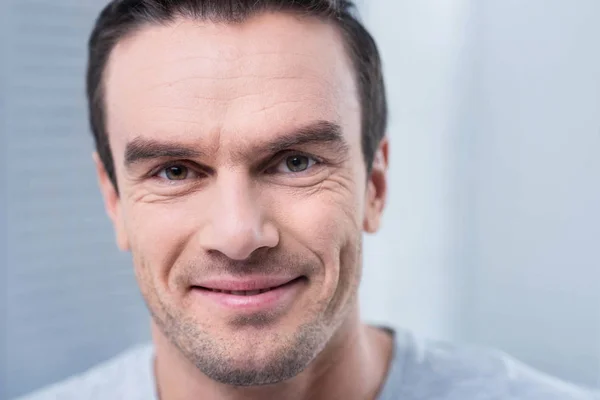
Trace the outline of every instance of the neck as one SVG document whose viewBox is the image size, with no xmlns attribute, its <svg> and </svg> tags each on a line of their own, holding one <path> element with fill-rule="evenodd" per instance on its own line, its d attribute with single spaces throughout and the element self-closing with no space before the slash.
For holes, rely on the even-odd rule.
<svg viewBox="0 0 600 400">
<path fill-rule="evenodd" d="M 155 365 L 155 372 L 160 400 L 194 400 L 200 398 L 210 400 L 245 400 L 271 398 L 283 398 L 292 400 L 323 399 L 374 399 L 384 382 L 391 356 L 392 346 L 391 337 L 382 331 L 362 324 L 356 308 L 333 336 L 324 349 L 306 369 L 294 378 L 277 384 L 254 387 L 235 387 L 216 382 L 207 377 L 195 366 L 187 360 L 153 322 L 152 328 L 156 354 Z"/>
</svg>

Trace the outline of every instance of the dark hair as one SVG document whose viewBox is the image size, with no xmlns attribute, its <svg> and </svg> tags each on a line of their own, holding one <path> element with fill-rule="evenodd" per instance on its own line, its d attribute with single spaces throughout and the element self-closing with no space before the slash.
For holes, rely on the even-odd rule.
<svg viewBox="0 0 600 400">
<path fill-rule="evenodd" d="M 171 22 L 179 17 L 235 23 L 243 21 L 249 17 L 265 11 L 278 11 L 295 12 L 301 15 L 321 18 L 336 25 L 343 35 L 355 72 L 362 109 L 362 148 L 368 172 L 370 173 L 375 152 L 385 133 L 387 121 L 387 107 L 380 56 L 374 40 L 354 14 L 355 7 L 351 0 L 112 0 L 100 13 L 90 37 L 88 47 L 87 92 L 90 122 L 95 141 L 97 151 L 116 190 L 117 184 L 112 155 L 105 123 L 105 108 L 103 91 L 103 75 L 111 52 L 116 44 L 125 37 L 141 27 L 150 24 L 163 24 Z"/>
</svg>

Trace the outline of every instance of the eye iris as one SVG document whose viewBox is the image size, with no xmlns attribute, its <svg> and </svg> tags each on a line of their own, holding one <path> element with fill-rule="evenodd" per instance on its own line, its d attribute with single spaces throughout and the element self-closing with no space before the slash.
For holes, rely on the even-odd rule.
<svg viewBox="0 0 600 400">
<path fill-rule="evenodd" d="M 165 172 L 166 176 L 169 180 L 182 180 L 186 178 L 188 174 L 188 170 L 186 167 L 182 166 L 171 166 L 167 168 L 166 168 Z"/>
<path fill-rule="evenodd" d="M 286 162 L 287 166 L 290 170 L 291 171 L 295 172 L 299 172 L 303 171 L 307 169 L 309 164 L 309 160 L 308 157 L 304 156 L 292 156 L 287 158 Z"/>
</svg>

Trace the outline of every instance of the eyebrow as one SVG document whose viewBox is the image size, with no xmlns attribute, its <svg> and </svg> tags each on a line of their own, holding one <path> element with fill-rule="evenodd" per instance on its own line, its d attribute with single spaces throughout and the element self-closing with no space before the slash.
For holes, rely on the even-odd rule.
<svg viewBox="0 0 600 400">
<path fill-rule="evenodd" d="M 198 149 L 172 142 L 167 142 L 137 137 L 126 145 L 124 166 L 129 167 L 134 164 L 149 160 L 160 158 L 196 158 L 201 157 L 204 153 Z"/>
<path fill-rule="evenodd" d="M 335 145 L 338 152 L 346 152 L 348 149 L 348 145 L 342 133 L 342 129 L 338 124 L 327 121 L 317 121 L 317 122 L 304 126 L 277 138 L 271 142 L 266 146 L 269 152 L 276 153 L 298 146 L 312 144 L 321 144 L 326 143 Z"/>
<path fill-rule="evenodd" d="M 343 135 L 340 125 L 327 121 L 318 121 L 289 132 L 265 144 L 260 144 L 251 152 L 269 152 L 273 154 L 298 146 L 312 144 L 333 144 L 337 153 L 347 153 L 349 147 Z M 126 145 L 124 165 L 129 168 L 134 164 L 149 160 L 160 158 L 199 158 L 207 154 L 197 147 L 184 144 L 137 137 Z"/>
</svg>

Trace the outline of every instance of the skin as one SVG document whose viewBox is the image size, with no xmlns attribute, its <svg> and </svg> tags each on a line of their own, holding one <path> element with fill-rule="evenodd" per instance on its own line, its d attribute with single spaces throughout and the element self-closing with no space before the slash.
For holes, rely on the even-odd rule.
<svg viewBox="0 0 600 400">
<path fill-rule="evenodd" d="M 132 253 L 137 280 L 152 316 L 152 329 L 156 352 L 155 371 L 160 399 L 232 399 L 275 398 L 298 399 L 374 399 L 384 382 L 391 354 L 391 337 L 360 322 L 357 293 L 362 267 L 362 233 L 377 231 L 385 202 L 388 144 L 385 138 L 379 146 L 371 174 L 367 175 L 361 148 L 360 107 L 353 70 L 337 29 L 322 21 L 279 13 L 259 15 L 237 25 L 181 19 L 166 26 L 149 25 L 119 43 L 111 55 L 105 75 L 106 120 L 119 188 L 117 194 L 96 154 L 96 165 L 107 212 L 113 222 L 119 248 Z M 293 300 L 271 311 L 238 315 L 194 294 L 193 283 L 208 278 L 282 275 L 302 276 Z"/>
</svg>

